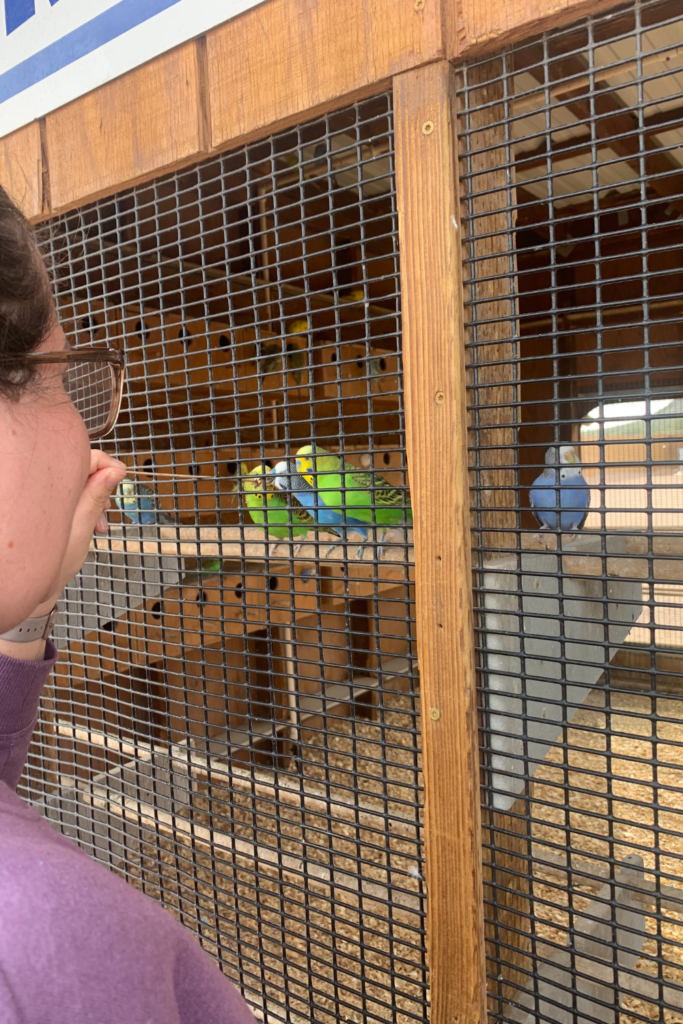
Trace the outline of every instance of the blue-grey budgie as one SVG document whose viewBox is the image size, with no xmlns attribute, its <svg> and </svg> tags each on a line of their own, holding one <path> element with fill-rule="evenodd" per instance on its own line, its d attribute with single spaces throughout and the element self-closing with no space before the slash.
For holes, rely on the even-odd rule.
<svg viewBox="0 0 683 1024">
<path fill-rule="evenodd" d="M 530 490 L 530 505 L 542 530 L 556 530 L 558 525 L 558 503 L 560 510 L 560 531 L 575 535 L 585 525 L 590 505 L 590 490 L 582 474 L 580 463 L 572 446 L 562 446 L 559 450 L 560 465 L 558 474 L 557 463 L 557 449 L 551 446 L 547 451 L 545 457 L 545 469 L 534 482 Z"/>
<path fill-rule="evenodd" d="M 124 478 L 117 487 L 115 494 L 115 500 L 117 505 L 122 512 L 131 522 L 141 525 L 177 525 L 177 519 L 164 512 L 161 508 L 154 490 L 148 485 L 139 481 L 134 481 L 129 478 Z"/>
</svg>

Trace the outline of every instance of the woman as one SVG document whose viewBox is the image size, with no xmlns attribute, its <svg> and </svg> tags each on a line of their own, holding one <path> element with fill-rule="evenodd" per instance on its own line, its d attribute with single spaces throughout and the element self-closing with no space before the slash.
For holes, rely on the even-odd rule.
<svg viewBox="0 0 683 1024">
<path fill-rule="evenodd" d="M 86 856 L 74 843 L 59 834 L 15 793 L 36 719 L 40 692 L 56 660 L 56 650 L 47 637 L 53 607 L 63 588 L 83 565 L 94 531 L 106 532 L 110 496 L 125 475 L 125 465 L 89 445 L 89 437 L 102 436 L 118 410 L 119 356 L 71 352 L 57 320 L 48 276 L 40 260 L 28 223 L 0 188 L 0 654 L 0 1022 L 6 1024 L 253 1024 L 245 1003 L 193 937 L 163 909 Z"/>
</svg>

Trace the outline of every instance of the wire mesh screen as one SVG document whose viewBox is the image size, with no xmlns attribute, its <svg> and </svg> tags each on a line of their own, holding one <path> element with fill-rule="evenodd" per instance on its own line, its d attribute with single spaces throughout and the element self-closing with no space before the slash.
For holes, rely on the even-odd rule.
<svg viewBox="0 0 683 1024">
<path fill-rule="evenodd" d="M 482 728 L 483 846 L 490 1013 L 503 1021 L 593 1022 L 680 1021 L 683 1011 L 683 347 L 681 328 L 683 272 L 683 23 L 678 3 L 636 3 L 535 39 L 460 70 L 459 117 L 470 403 L 474 554 Z"/>
<path fill-rule="evenodd" d="M 56 634 L 62 653 L 53 686 L 47 694 L 24 785 L 25 793 L 89 852 L 163 904 L 193 931 L 265 1021 L 423 1021 L 426 1007 L 425 913 L 419 833 L 421 797 L 417 672 L 412 589 L 412 527 L 403 430 L 398 254 L 390 96 L 382 95 L 57 218 L 43 226 L 61 318 L 72 344 L 108 343 L 126 350 L 129 374 L 119 424 L 104 446 L 130 466 L 106 538 L 97 540 L 83 572 L 66 591 Z"/>
</svg>

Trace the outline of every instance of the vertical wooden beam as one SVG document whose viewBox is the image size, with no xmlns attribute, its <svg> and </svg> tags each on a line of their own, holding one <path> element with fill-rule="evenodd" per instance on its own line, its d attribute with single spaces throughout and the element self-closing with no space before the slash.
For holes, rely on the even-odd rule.
<svg viewBox="0 0 683 1024">
<path fill-rule="evenodd" d="M 465 283 L 465 297 L 476 302 L 468 316 L 475 324 L 466 331 L 467 343 L 473 343 L 469 383 L 477 387 L 479 408 L 477 464 L 479 468 L 480 545 L 491 551 L 517 548 L 516 513 L 519 504 L 516 490 L 515 448 L 515 366 L 516 344 L 513 340 L 513 317 L 516 311 L 516 299 L 511 293 L 511 277 L 516 268 L 508 208 L 508 196 L 516 191 L 507 184 L 502 70 L 500 58 L 468 68 L 469 104 L 472 109 L 469 115 L 468 167 L 472 175 L 469 211 L 477 219 L 467 226 L 472 237 L 467 254 L 475 260 L 477 282 Z"/>
<path fill-rule="evenodd" d="M 510 207 L 516 196 L 507 179 L 503 69 L 500 57 L 468 67 L 468 143 L 469 197 L 462 196 L 471 220 L 463 231 L 466 253 L 474 261 L 464 282 L 464 297 L 473 302 L 467 317 L 474 325 L 466 328 L 466 341 L 473 344 L 468 362 L 469 384 L 476 388 L 478 411 L 476 442 L 479 517 L 476 536 L 484 558 L 496 552 L 517 549 L 516 518 L 519 505 L 514 445 L 518 441 L 515 411 L 518 388 L 515 378 L 516 343 L 512 328 L 516 307 L 513 282 L 516 269 Z M 531 907 L 528 867 L 531 845 L 528 796 L 523 793 L 506 814 L 487 808 L 482 819 L 485 848 L 483 875 L 488 911 L 486 924 L 487 954 L 491 959 L 489 974 L 499 980 L 491 986 L 490 1011 L 501 1013 L 503 1003 L 512 997 L 517 987 L 524 988 L 532 963 L 528 955 L 531 945 L 529 918 Z"/>
<path fill-rule="evenodd" d="M 420 664 L 428 908 L 428 940 L 430 968 L 432 1024 L 484 1024 L 486 1013 L 478 742 L 473 622 L 462 281 L 457 199 L 454 81 L 451 66 L 443 60 L 394 78 L 396 166 L 400 237 L 406 434 L 415 529 L 417 634 Z"/>
</svg>

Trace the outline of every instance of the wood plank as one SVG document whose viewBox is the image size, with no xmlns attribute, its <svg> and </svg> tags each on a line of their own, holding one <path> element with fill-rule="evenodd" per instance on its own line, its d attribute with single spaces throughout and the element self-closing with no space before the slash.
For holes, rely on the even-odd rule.
<svg viewBox="0 0 683 1024">
<path fill-rule="evenodd" d="M 381 559 L 368 543 L 359 555 L 355 538 L 346 545 L 337 543 L 330 551 L 330 546 L 340 539 L 333 534 L 312 531 L 295 556 L 293 543 L 286 539 L 278 542 L 272 556 L 267 555 L 271 543 L 265 539 L 263 529 L 255 526 L 215 527 L 165 526 L 159 527 L 159 540 L 144 540 L 129 538 L 121 527 L 112 526 L 108 535 L 95 537 L 92 546 L 96 550 L 133 553 L 158 553 L 180 557 L 207 558 L 218 557 L 241 564 L 243 558 L 248 562 L 262 562 L 268 557 L 271 571 L 285 563 L 295 563 L 303 568 L 309 565 L 325 564 L 339 566 L 352 579 L 374 579 L 379 575 L 381 580 L 412 579 L 413 547 L 413 531 L 398 527 L 385 532 Z M 379 542 L 382 531 L 378 531 Z"/>
<path fill-rule="evenodd" d="M 397 189 L 401 246 L 401 277 L 404 317 L 404 378 L 406 409 L 406 437 L 415 528 L 415 563 L 418 653 L 420 658 L 423 759 L 425 782 L 425 843 L 429 900 L 428 929 L 433 1024 L 452 1024 L 454 1020 L 476 1024 L 486 1019 L 480 808 L 467 465 L 467 442 L 460 247 L 456 228 L 457 202 L 454 78 L 448 62 L 439 62 L 394 78 Z"/>
<path fill-rule="evenodd" d="M 53 212 L 58 212 L 93 198 L 111 193 L 132 182 L 145 180 L 198 159 L 202 154 L 206 116 L 201 112 L 200 95 L 202 82 L 196 44 L 192 42 L 172 51 L 97 89 L 46 117 L 46 135 L 50 173 L 50 187 Z"/>
<path fill-rule="evenodd" d="M 36 122 L 6 137 L 10 150 L 0 149 L 0 182 L 9 162 L 13 166 L 14 193 L 32 197 L 31 217 L 63 210 L 200 159 L 211 147 L 223 149 L 380 90 L 392 75 L 446 56 L 471 57 L 530 36 L 539 31 L 614 7 L 614 0 L 525 0 L 496 4 L 473 0 L 416 3 L 394 0 L 271 0 L 184 46 L 163 55 L 46 116 L 45 135 L 52 180 L 41 181 L 33 155 L 40 129 Z M 26 153 L 16 148 L 19 136 L 29 145 Z M 52 193 L 51 209 L 42 201 Z"/>
<path fill-rule="evenodd" d="M 590 15 L 594 16 L 616 6 L 615 0 L 518 0 L 496 3 L 485 0 L 458 0 L 457 7 L 453 0 L 448 0 L 449 5 L 456 6 L 456 15 L 452 19 L 452 26 L 448 36 L 448 57 L 472 58 L 486 52 L 491 52 L 537 34 Z"/>
<path fill-rule="evenodd" d="M 429 0 L 420 8 L 403 0 L 305 0 L 274 0 L 207 33 L 207 59 L 213 148 L 223 148 L 247 137 L 260 135 L 266 127 L 290 125 L 305 117 L 343 105 L 342 97 L 357 97 L 379 91 L 382 83 L 398 72 L 444 55 L 442 45 L 442 4 Z"/>
<path fill-rule="evenodd" d="M 514 199 L 514 189 L 508 188 L 505 152 L 502 64 L 499 58 L 469 68 L 470 104 L 473 108 L 469 118 L 470 137 L 468 155 L 469 171 L 477 177 L 470 180 L 473 196 L 460 198 L 467 208 L 462 211 L 477 219 L 469 225 L 475 237 L 469 242 L 465 238 L 466 254 L 477 262 L 470 269 L 471 277 L 483 279 L 465 283 L 465 297 L 475 304 L 467 309 L 467 319 L 474 323 L 466 332 L 467 342 L 473 345 L 469 359 L 468 385 L 478 387 L 478 474 L 481 535 L 479 543 L 490 550 L 517 548 L 515 532 L 518 497 L 515 488 L 516 480 L 514 443 L 517 388 L 514 384 L 516 345 L 512 339 L 513 319 L 517 312 L 517 301 L 511 290 L 511 273 L 516 267 L 511 263 L 510 252 L 514 250 L 513 226 L 508 210 Z"/>
<path fill-rule="evenodd" d="M 497 552 L 517 548 L 516 521 L 517 495 L 514 445 L 517 440 L 515 422 L 517 388 L 514 383 L 516 344 L 512 339 L 512 323 L 518 307 L 510 286 L 516 266 L 510 260 L 512 225 L 508 211 L 515 192 L 508 187 L 504 146 L 502 63 L 497 58 L 473 66 L 467 71 L 471 106 L 468 169 L 477 176 L 470 180 L 472 196 L 461 195 L 462 212 L 476 218 L 469 226 L 475 237 L 470 241 L 463 232 L 464 254 L 476 260 L 470 272 L 477 282 L 465 283 L 465 297 L 476 304 L 466 310 L 472 325 L 465 330 L 470 345 L 468 384 L 477 388 L 478 432 L 470 434 L 470 444 L 478 448 L 476 483 L 481 489 L 478 493 L 479 512 L 476 537 L 480 547 Z M 519 969 L 531 969 L 531 961 L 525 954 L 531 947 L 528 925 L 530 881 L 525 877 L 529 843 L 528 804 L 522 796 L 506 814 L 486 809 L 484 813 L 484 887 L 489 908 L 486 924 L 489 976 L 504 978 L 503 998 L 506 1002 L 527 979 Z M 489 1008 L 492 1013 L 502 1010 L 491 994 Z"/>
<path fill-rule="evenodd" d="M 0 140 L 0 183 L 27 217 L 34 220 L 42 216 L 42 169 L 40 126 L 37 120 Z"/>
</svg>

